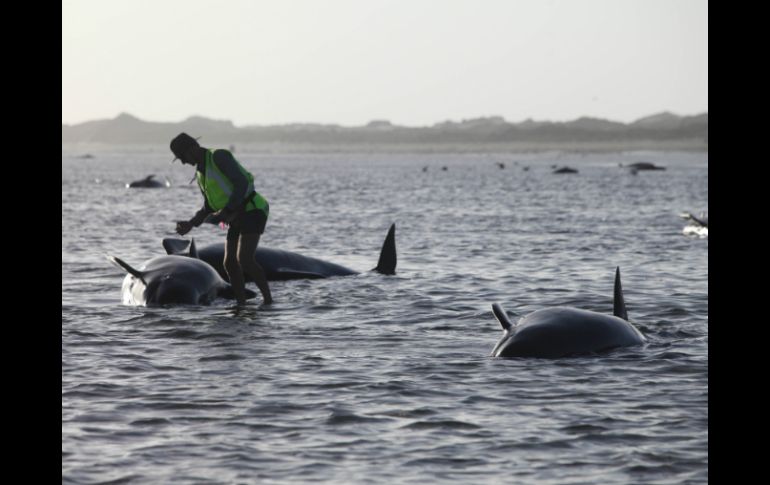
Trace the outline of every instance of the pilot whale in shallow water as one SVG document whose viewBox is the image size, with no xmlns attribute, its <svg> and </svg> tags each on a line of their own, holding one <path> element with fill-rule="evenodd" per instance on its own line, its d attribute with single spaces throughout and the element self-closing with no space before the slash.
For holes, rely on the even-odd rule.
<svg viewBox="0 0 770 485">
<path fill-rule="evenodd" d="M 578 173 L 578 170 L 570 167 L 565 166 L 561 168 L 557 169 L 552 172 L 554 174 L 571 174 Z"/>
<path fill-rule="evenodd" d="M 554 358 L 600 352 L 616 348 L 643 344 L 647 339 L 628 320 L 621 284 L 619 267 L 617 268 L 614 289 L 614 308 L 613 315 L 609 315 L 570 307 L 557 307 L 538 310 L 525 316 L 516 324 L 512 323 L 503 309 L 498 303 L 492 304 L 493 312 L 505 332 L 491 352 L 493 357 L 531 357 Z"/>
<path fill-rule="evenodd" d="M 696 236 L 702 238 L 708 238 L 708 216 L 702 212 L 699 218 L 691 213 L 687 212 L 679 215 L 685 219 L 687 219 L 692 222 L 683 228 L 683 234 L 690 236 Z"/>
<path fill-rule="evenodd" d="M 262 247 L 257 247 L 255 254 L 255 259 L 265 271 L 266 277 L 269 281 L 278 281 L 296 279 L 314 279 L 358 274 L 359 272 L 334 263 L 306 256 L 293 252 Z M 384 274 L 390 275 L 395 274 L 397 259 L 395 241 L 395 222 L 390 228 L 383 244 L 377 266 L 372 270 Z M 217 244 L 209 245 L 198 250 L 199 257 L 214 267 L 223 279 L 230 281 L 223 265 L 225 242 Z M 189 244 L 188 240 L 173 238 L 164 238 L 163 246 L 168 254 L 184 254 Z"/>
<path fill-rule="evenodd" d="M 156 306 L 174 304 L 209 304 L 218 297 L 236 299 L 232 289 L 209 264 L 199 259 L 194 241 L 192 241 L 187 256 L 177 255 L 168 255 L 155 257 L 145 262 L 138 270 L 116 257 L 107 257 L 111 262 L 127 272 L 122 287 L 122 302 L 127 305 L 146 306 Z M 256 292 L 246 289 L 247 299 L 256 297 Z"/>
<path fill-rule="evenodd" d="M 139 180 L 126 184 L 126 188 L 163 188 L 170 187 L 170 183 L 167 178 L 164 182 L 162 182 L 154 179 L 155 175 L 151 174 L 143 179 Z"/>
<path fill-rule="evenodd" d="M 652 163 L 648 162 L 636 162 L 626 166 L 632 170 L 639 171 L 653 170 L 665 171 L 666 167 L 656 165 Z M 622 163 L 620 166 L 623 167 Z"/>
</svg>

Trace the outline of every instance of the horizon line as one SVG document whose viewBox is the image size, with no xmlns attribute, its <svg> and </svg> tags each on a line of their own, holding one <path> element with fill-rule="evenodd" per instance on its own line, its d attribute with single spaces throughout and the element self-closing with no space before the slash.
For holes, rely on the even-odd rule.
<svg viewBox="0 0 770 485">
<path fill-rule="evenodd" d="M 502 115 L 490 115 L 467 118 L 462 118 L 458 121 L 447 119 L 435 122 L 431 125 L 404 125 L 396 124 L 385 118 L 373 118 L 364 124 L 356 125 L 345 125 L 333 122 L 299 121 L 283 123 L 261 124 L 257 123 L 236 125 L 232 120 L 208 117 L 204 115 L 193 114 L 179 121 L 158 121 L 145 119 L 125 111 L 121 111 L 118 115 L 111 118 L 99 118 L 71 123 L 62 121 L 62 126 L 74 126 L 87 123 L 102 121 L 111 121 L 126 116 L 148 123 L 159 123 L 176 124 L 198 118 L 219 122 L 229 122 L 235 127 L 252 127 L 304 125 L 336 126 L 343 127 L 360 127 L 379 122 L 387 122 L 394 126 L 409 128 L 416 128 L 431 127 L 443 123 L 460 123 L 468 121 L 499 118 L 506 123 L 517 124 L 528 122 L 545 123 L 566 123 L 583 119 L 592 119 L 624 124 L 631 124 L 650 117 L 664 115 L 672 115 L 680 118 L 701 116 L 709 114 L 707 109 L 698 113 L 681 115 L 668 110 L 659 111 L 635 119 L 629 122 L 624 122 L 602 117 L 587 115 L 582 115 L 576 118 L 567 120 L 537 119 L 530 116 L 520 121 L 510 121 Z"/>
</svg>

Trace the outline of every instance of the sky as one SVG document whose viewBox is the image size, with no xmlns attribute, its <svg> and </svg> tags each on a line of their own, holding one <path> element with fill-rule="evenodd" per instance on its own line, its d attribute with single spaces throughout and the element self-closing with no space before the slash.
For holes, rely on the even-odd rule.
<svg viewBox="0 0 770 485">
<path fill-rule="evenodd" d="M 526 119 L 564 121 L 589 116 L 627 123 L 662 110 L 688 116 L 708 111 L 708 0 L 143 0 L 62 0 L 62 123 L 73 124 L 91 120 L 113 118 L 124 111 L 147 121 L 177 122 L 194 115 L 233 122 L 236 126 L 296 123 L 334 123 L 349 126 L 363 125 L 372 120 L 388 120 L 397 125 L 424 126 L 444 121 L 497 115 L 515 123 Z"/>
</svg>

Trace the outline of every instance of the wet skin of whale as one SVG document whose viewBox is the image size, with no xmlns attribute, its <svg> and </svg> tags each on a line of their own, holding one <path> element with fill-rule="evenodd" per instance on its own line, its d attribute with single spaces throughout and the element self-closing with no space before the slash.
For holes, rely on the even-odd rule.
<svg viewBox="0 0 770 485">
<path fill-rule="evenodd" d="M 312 279 L 359 274 L 359 272 L 334 263 L 288 251 L 259 247 L 255 250 L 255 258 L 264 270 L 268 281 L 279 281 L 297 279 Z M 395 274 L 397 259 L 395 243 L 395 222 L 390 228 L 382 247 L 378 263 L 374 270 L 381 273 L 390 275 Z M 225 242 L 198 249 L 199 258 L 213 266 L 223 279 L 230 281 L 223 265 Z M 168 254 L 179 254 L 184 253 L 189 244 L 188 240 L 172 238 L 164 238 L 163 246 Z"/>
<path fill-rule="evenodd" d="M 155 257 L 145 262 L 139 269 L 135 269 L 117 257 L 108 257 L 110 261 L 127 272 L 122 285 L 122 302 L 127 305 L 144 306 L 154 306 L 180 304 L 207 305 L 219 297 L 230 299 L 236 298 L 230 284 L 224 281 L 216 271 L 207 263 L 195 257 L 195 248 L 193 240 L 189 257 L 180 255 L 168 255 Z M 256 292 L 246 289 L 246 295 L 248 299 L 256 297 Z"/>
<path fill-rule="evenodd" d="M 525 316 L 515 326 L 499 304 L 493 304 L 493 312 L 503 329 L 504 333 L 490 354 L 496 357 L 530 357 L 553 358 L 602 352 L 616 348 L 643 344 L 647 339 L 627 319 L 627 313 L 621 287 L 619 267 L 616 271 L 614 294 L 614 315 L 610 315 L 568 307 L 558 307 L 538 310 Z"/>
<path fill-rule="evenodd" d="M 126 188 L 163 188 L 170 187 L 170 183 L 167 179 L 164 183 L 154 179 L 154 174 L 148 176 L 143 179 L 139 180 L 126 184 Z"/>
</svg>

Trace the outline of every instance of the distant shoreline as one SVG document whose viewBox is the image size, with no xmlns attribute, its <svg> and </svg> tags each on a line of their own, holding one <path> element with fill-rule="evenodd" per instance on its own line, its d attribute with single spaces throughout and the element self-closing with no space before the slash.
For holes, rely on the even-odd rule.
<svg viewBox="0 0 770 485">
<path fill-rule="evenodd" d="M 296 153 L 475 153 L 525 153 L 554 152 L 599 153 L 645 151 L 667 152 L 673 151 L 708 152 L 708 143 L 699 138 L 688 140 L 623 141 L 563 142 L 508 142 L 486 143 L 365 143 L 330 144 L 314 143 L 248 143 L 238 144 L 212 140 L 202 145 L 218 148 L 228 148 L 234 145 L 236 154 L 240 151 L 251 153 L 281 154 Z M 151 152 L 163 152 L 169 150 L 167 144 L 158 144 L 152 143 L 132 144 L 78 143 L 62 143 L 62 149 L 71 152 L 83 153 L 104 151 Z"/>
<path fill-rule="evenodd" d="M 691 116 L 679 116 L 665 111 L 627 124 L 597 118 L 583 117 L 567 122 L 536 121 L 529 119 L 519 123 L 512 123 L 499 116 L 440 122 L 428 127 L 407 127 L 394 125 L 386 120 L 374 120 L 364 126 L 356 127 L 302 123 L 285 125 L 236 127 L 232 122 L 194 116 L 177 123 L 148 122 L 123 112 L 114 119 L 93 121 L 71 126 L 62 124 L 62 144 L 88 143 L 121 146 L 133 145 L 167 147 L 170 140 L 182 131 L 200 138 L 202 146 L 241 147 L 253 152 L 272 153 L 350 153 L 354 152 L 383 153 L 513 153 L 555 151 L 572 152 L 663 151 L 708 151 L 708 113 Z"/>
</svg>

